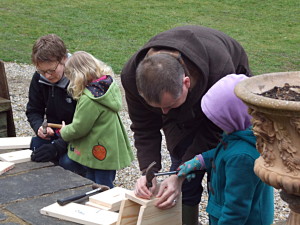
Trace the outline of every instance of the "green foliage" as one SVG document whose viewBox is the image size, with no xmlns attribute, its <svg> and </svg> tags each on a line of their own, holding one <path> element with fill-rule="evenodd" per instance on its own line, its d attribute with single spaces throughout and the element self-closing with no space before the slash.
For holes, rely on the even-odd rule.
<svg viewBox="0 0 300 225">
<path fill-rule="evenodd" d="M 252 0 L 139 0 L 80 0 L 67 1 L 63 0 L 42 1 L 38 0 L 1 0 L 0 15 L 0 59 L 7 61 L 14 61 L 20 63 L 30 63 L 31 48 L 35 40 L 39 37 L 49 33 L 55 33 L 62 37 L 71 52 L 82 50 L 92 53 L 98 58 L 112 66 L 116 73 L 119 73 L 126 61 L 155 34 L 174 27 L 188 24 L 201 25 L 221 30 L 239 41 L 245 48 L 249 56 L 251 68 L 255 74 L 283 71 L 300 70 L 299 59 L 300 28 L 299 23 L 299 2 L 295 0 L 266 0 L 262 1 Z"/>
</svg>

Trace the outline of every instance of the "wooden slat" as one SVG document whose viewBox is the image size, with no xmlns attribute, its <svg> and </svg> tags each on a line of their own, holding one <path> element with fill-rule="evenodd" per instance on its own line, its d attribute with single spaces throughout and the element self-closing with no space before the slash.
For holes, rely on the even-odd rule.
<svg viewBox="0 0 300 225">
<path fill-rule="evenodd" d="M 114 187 L 114 188 L 98 194 L 90 196 L 89 199 L 90 202 L 100 205 L 99 209 L 101 206 L 109 208 L 110 211 L 116 211 L 120 209 L 121 203 L 124 198 L 125 198 L 125 193 L 127 193 L 132 192 L 128 190 L 120 187 Z"/>
<path fill-rule="evenodd" d="M 84 203 L 86 204 L 85 205 L 96 208 L 109 211 L 118 211 L 116 210 L 112 210 L 112 208 L 100 205 L 89 201 L 88 201 Z"/>
<path fill-rule="evenodd" d="M 5 70 L 4 63 L 1 59 L 0 62 L 0 97 L 4 98 L 5 99 L 10 100 L 10 96 L 9 92 L 7 79 Z M 10 109 L 7 112 L 7 136 L 10 137 L 15 137 L 16 135 L 14 121 L 13 116 L 13 112 L 11 107 L 10 105 Z"/>
<path fill-rule="evenodd" d="M 42 214 L 53 217 L 69 221 L 81 224 L 92 225 L 115 225 L 117 221 L 118 217 L 118 213 L 113 212 L 99 209 L 75 203 L 70 203 L 64 206 L 61 206 L 56 203 L 53 204 L 48 206 L 41 209 L 40 212 Z"/>
<path fill-rule="evenodd" d="M 7 113 L 5 112 L 0 112 L 0 138 L 3 137 L 7 137 Z"/>
<path fill-rule="evenodd" d="M 139 215 L 137 223 L 137 225 L 149 225 L 153 224 L 158 225 L 163 225 L 167 224 L 176 225 L 182 225 L 181 207 L 181 203 L 177 203 L 174 207 L 170 208 L 171 209 L 162 210 L 153 205 L 153 204 L 145 206 L 141 206 Z"/>
<path fill-rule="evenodd" d="M 5 153 L 0 154 L 0 160 L 8 162 L 20 163 L 25 162 L 31 161 L 31 158 L 32 150 L 20 150 L 18 151 L 17 151 Z"/>
<path fill-rule="evenodd" d="M 117 225 L 136 225 L 140 211 L 140 209 L 141 205 L 128 199 L 124 199 L 121 204 Z"/>
<path fill-rule="evenodd" d="M 33 137 L 9 137 L 5 138 L 0 138 L 0 150 L 3 149 L 23 149 L 27 148 L 27 150 L 30 146 L 31 138 Z"/>
<path fill-rule="evenodd" d="M 0 162 L 0 175 L 4 173 L 13 168 L 14 168 L 15 163 L 11 162 Z"/>
<path fill-rule="evenodd" d="M 1 96 L 0 99 L 0 112 L 4 112 L 10 110 L 11 108 L 11 104 L 10 100 L 2 98 Z"/>
</svg>

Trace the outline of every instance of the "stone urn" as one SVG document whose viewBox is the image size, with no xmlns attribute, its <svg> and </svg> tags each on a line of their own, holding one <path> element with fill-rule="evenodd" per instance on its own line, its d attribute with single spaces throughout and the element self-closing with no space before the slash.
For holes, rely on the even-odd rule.
<svg viewBox="0 0 300 225">
<path fill-rule="evenodd" d="M 254 171 L 261 180 L 277 189 L 281 189 L 281 198 L 289 204 L 290 212 L 287 223 L 289 225 L 300 225 L 300 101 L 294 98 L 295 95 L 300 95 L 300 71 L 294 72 L 284 72 L 264 74 L 255 76 L 241 82 L 235 87 L 235 93 L 249 108 L 249 114 L 253 117 L 252 121 L 254 134 L 257 138 L 257 149 L 261 155 L 255 162 Z M 284 87 L 289 87 L 288 91 L 284 91 Z M 275 97 L 267 93 L 275 93 Z"/>
</svg>

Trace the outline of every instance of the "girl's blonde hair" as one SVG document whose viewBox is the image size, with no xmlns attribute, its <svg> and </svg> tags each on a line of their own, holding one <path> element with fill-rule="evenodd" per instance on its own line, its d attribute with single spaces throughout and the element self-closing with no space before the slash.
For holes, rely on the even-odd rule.
<svg viewBox="0 0 300 225">
<path fill-rule="evenodd" d="M 79 99 L 83 92 L 85 88 L 88 84 L 104 75 L 109 75 L 113 76 L 114 74 L 112 68 L 100 60 L 96 59 L 95 57 L 88 53 L 83 51 L 77 51 L 68 59 L 65 65 L 65 70 L 64 72 L 66 76 L 70 81 L 68 88 L 68 92 L 71 94 L 74 99 Z"/>
</svg>

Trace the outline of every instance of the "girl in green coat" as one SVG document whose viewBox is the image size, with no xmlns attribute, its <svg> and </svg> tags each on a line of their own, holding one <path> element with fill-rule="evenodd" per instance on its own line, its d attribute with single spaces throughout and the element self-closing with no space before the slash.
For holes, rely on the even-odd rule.
<svg viewBox="0 0 300 225">
<path fill-rule="evenodd" d="M 80 51 L 74 53 L 67 62 L 65 66 L 65 74 L 70 81 L 68 90 L 74 99 L 78 100 L 74 116 L 72 123 L 63 127 L 60 132 L 63 139 L 69 143 L 68 150 L 68 157 L 87 168 L 86 177 L 97 183 L 108 186 L 112 189 L 116 171 L 130 165 L 133 159 L 133 155 L 127 135 L 118 113 L 121 109 L 122 105 L 121 91 L 112 77 L 113 73 L 110 67 L 86 52 Z"/>
</svg>

